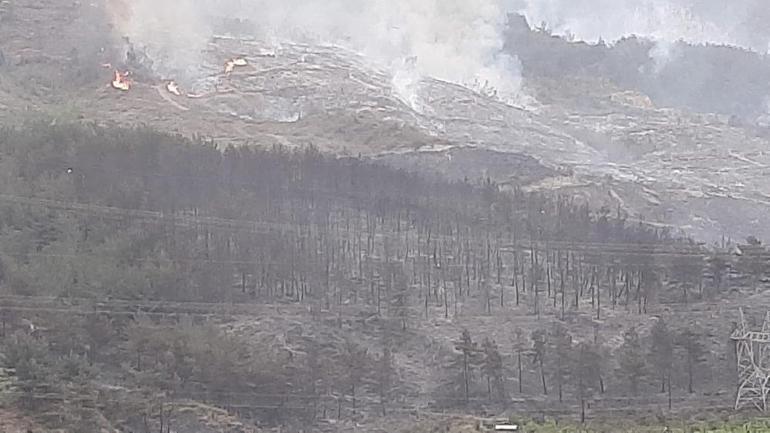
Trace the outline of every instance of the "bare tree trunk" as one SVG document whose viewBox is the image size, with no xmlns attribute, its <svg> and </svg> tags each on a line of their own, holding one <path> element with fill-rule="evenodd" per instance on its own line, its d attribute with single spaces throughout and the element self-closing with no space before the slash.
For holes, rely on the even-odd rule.
<svg viewBox="0 0 770 433">
<path fill-rule="evenodd" d="M 642 302 L 641 289 L 643 273 L 641 269 L 640 269 L 638 273 L 637 288 L 637 296 L 638 310 L 638 314 L 642 315 Z"/>
<path fill-rule="evenodd" d="M 444 299 L 445 315 L 445 319 L 449 318 L 448 317 L 448 310 L 449 306 L 448 299 L 448 291 L 446 279 L 444 277 L 443 286 L 443 295 Z M 442 270 L 442 276 L 444 271 L 443 272 L 443 267 Z"/>
<path fill-rule="evenodd" d="M 164 428 L 165 424 L 164 417 L 164 405 L 162 401 L 160 404 L 159 420 L 160 428 L 160 433 L 164 433 Z"/>
<path fill-rule="evenodd" d="M 557 363 L 558 375 L 557 385 L 558 389 L 559 402 L 562 403 L 563 401 L 563 381 L 564 377 L 563 376 L 561 355 L 560 354 L 556 356 L 558 361 Z"/>
<path fill-rule="evenodd" d="M 565 281 L 564 270 L 560 268 L 560 280 L 561 302 L 561 319 L 564 320 L 565 316 L 565 309 L 566 305 L 565 296 Z"/>
<path fill-rule="evenodd" d="M 520 306 L 520 292 L 518 282 L 518 277 L 515 273 L 514 276 L 514 284 L 516 301 L 516 306 Z"/>
<path fill-rule="evenodd" d="M 597 320 L 601 320 L 601 299 L 600 282 L 600 278 L 601 277 L 597 276 L 595 281 L 596 301 L 597 306 L 596 312 L 597 310 L 596 318 Z M 596 273 L 596 268 L 594 268 L 594 273 Z"/>
<path fill-rule="evenodd" d="M 550 260 L 550 256 L 547 250 L 545 254 L 546 256 L 546 268 L 547 290 L 547 297 L 551 297 L 551 279 Z"/>
<path fill-rule="evenodd" d="M 518 353 L 518 386 L 519 394 L 523 394 L 523 389 L 522 378 L 523 380 L 522 371 L 522 363 L 521 350 L 519 350 Z"/>
<path fill-rule="evenodd" d="M 470 377 L 469 379 L 468 362 L 468 358 L 467 354 L 464 354 L 463 363 L 464 363 L 463 368 L 464 391 L 465 403 L 467 405 L 469 401 L 469 383 Z"/>
</svg>

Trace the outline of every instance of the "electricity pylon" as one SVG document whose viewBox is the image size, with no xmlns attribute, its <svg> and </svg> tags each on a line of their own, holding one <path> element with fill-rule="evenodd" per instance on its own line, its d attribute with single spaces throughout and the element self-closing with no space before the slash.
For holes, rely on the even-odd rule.
<svg viewBox="0 0 770 433">
<path fill-rule="evenodd" d="M 770 376 L 770 311 L 766 313 L 761 332 L 749 331 L 742 308 L 740 310 L 740 322 L 731 335 L 731 339 L 736 342 L 736 354 L 739 383 L 735 405 L 735 410 L 752 405 L 762 411 L 767 411 L 767 397 L 770 390 L 768 383 Z"/>
</svg>

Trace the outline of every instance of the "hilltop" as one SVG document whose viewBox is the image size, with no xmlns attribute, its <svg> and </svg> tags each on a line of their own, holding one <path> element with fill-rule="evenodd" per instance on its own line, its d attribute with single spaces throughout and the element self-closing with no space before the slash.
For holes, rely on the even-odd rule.
<svg viewBox="0 0 770 433">
<path fill-rule="evenodd" d="M 534 417 L 579 420 L 583 408 L 591 420 L 618 415 L 673 418 L 712 408 L 731 413 L 736 367 L 728 337 L 741 307 L 755 320 L 768 308 L 766 239 L 768 137 L 762 128 L 695 100 L 671 106 L 664 97 L 606 67 L 624 45 L 644 53 L 645 42 L 623 42 L 611 47 L 573 44 L 527 28 L 533 53 L 520 52 L 525 77 L 521 98 L 507 102 L 456 84 L 425 77 L 410 98 L 394 89 L 391 71 L 344 47 L 258 40 L 228 33 L 212 38 L 193 74 L 183 77 L 161 76 L 147 57 L 109 25 L 102 2 L 19 0 L 0 4 L 0 311 L 2 319 L 0 401 L 12 420 L 53 429 L 123 431 L 252 431 L 277 427 L 324 431 L 411 429 L 421 419 L 456 413 L 530 413 Z M 543 57 L 582 58 L 583 49 L 593 54 L 575 68 L 536 62 Z M 125 92 L 110 86 L 116 72 L 130 72 L 131 88 Z M 225 61 L 241 60 L 227 73 Z"/>
<path fill-rule="evenodd" d="M 173 95 L 165 88 L 170 78 L 152 74 L 151 63 L 133 63 L 135 86 L 125 94 L 109 87 L 114 71 L 100 65 L 128 68 L 125 43 L 110 30 L 99 3 L 53 2 L 44 6 L 35 0 L 25 0 L 3 5 L 2 49 L 6 60 L 0 74 L 1 116 L 11 120 L 42 114 L 68 120 L 80 119 L 118 125 L 152 125 L 162 130 L 209 137 L 226 144 L 264 143 L 296 147 L 315 146 L 324 151 L 379 159 L 395 165 L 462 179 L 490 177 L 501 184 L 578 195 L 594 206 L 620 207 L 633 216 L 679 229 L 704 240 L 769 235 L 760 220 L 770 202 L 765 193 L 768 137 L 762 128 L 736 122 L 727 115 L 689 111 L 691 105 L 668 107 L 667 101 L 643 87 L 622 82 L 605 67 L 598 68 L 607 75 L 592 75 L 596 68 L 567 59 L 600 57 L 595 66 L 615 63 L 610 54 L 622 49 L 622 42 L 610 48 L 572 44 L 530 30 L 511 44 L 530 48 L 517 54 L 524 60 L 524 97 L 512 106 L 454 84 L 426 79 L 409 99 L 394 91 L 388 71 L 341 47 L 282 43 L 278 45 L 228 36 L 213 39 L 194 78 L 178 83 L 182 91 L 195 97 Z M 222 64 L 237 55 L 247 59 L 249 64 L 225 76 Z M 537 59 L 560 58 L 573 67 L 538 66 Z M 582 49 L 605 53 L 600 56 L 578 56 Z M 42 33 L 56 38 L 31 38 Z M 639 42 L 637 52 L 649 47 Z"/>
</svg>

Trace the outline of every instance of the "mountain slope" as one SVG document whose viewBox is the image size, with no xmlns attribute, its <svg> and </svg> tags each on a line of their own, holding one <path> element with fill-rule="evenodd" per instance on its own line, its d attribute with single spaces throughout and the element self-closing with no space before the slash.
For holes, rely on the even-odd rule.
<svg viewBox="0 0 770 433">
<path fill-rule="evenodd" d="M 648 98 L 599 79 L 552 79 L 529 77 L 523 90 L 531 96 L 517 106 L 508 105 L 458 85 L 429 79 L 399 93 L 390 73 L 342 47 L 283 43 L 277 45 L 223 36 L 213 39 L 191 78 L 179 82 L 182 96 L 168 92 L 166 82 L 178 77 L 162 77 L 152 72 L 151 64 L 131 64 L 136 85 L 126 93 L 111 88 L 112 70 L 98 66 L 102 63 L 126 66 L 125 45 L 108 32 L 98 4 L 77 6 L 63 2 L 45 7 L 38 0 L 24 0 L 11 4 L 11 13 L 5 15 L 0 47 L 9 61 L 0 70 L 0 90 L 4 94 L 0 115 L 17 119 L 30 111 L 117 124 L 149 124 L 168 131 L 209 136 L 222 143 L 299 146 L 316 145 L 319 149 L 340 154 L 369 155 L 399 166 L 463 178 L 491 177 L 498 182 L 535 189 L 550 189 L 580 196 L 596 206 L 621 207 L 632 216 L 686 230 L 702 239 L 715 240 L 726 234 L 740 239 L 748 235 L 770 237 L 761 217 L 768 209 L 767 137 L 750 127 L 737 125 L 719 116 L 656 108 Z M 241 55 L 249 64 L 224 74 L 224 61 Z M 29 34 L 54 33 L 58 38 L 30 39 L 22 29 L 30 27 L 37 30 Z M 94 31 L 78 36 L 85 19 Z"/>
</svg>

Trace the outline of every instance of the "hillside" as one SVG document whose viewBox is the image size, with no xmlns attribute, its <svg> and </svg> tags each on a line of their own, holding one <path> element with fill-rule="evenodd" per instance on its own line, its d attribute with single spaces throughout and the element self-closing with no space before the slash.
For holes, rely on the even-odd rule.
<svg viewBox="0 0 770 433">
<path fill-rule="evenodd" d="M 501 184 L 577 195 L 595 207 L 621 208 L 631 216 L 671 227 L 707 241 L 770 236 L 760 218 L 767 210 L 765 165 L 768 138 L 761 128 L 736 123 L 723 116 L 656 107 L 658 99 L 621 86 L 625 83 L 594 78 L 548 74 L 528 75 L 525 56 L 525 96 L 512 107 L 460 86 L 425 78 L 410 96 L 395 92 L 390 74 L 359 55 L 335 46 L 316 46 L 291 43 L 269 44 L 256 40 L 222 36 L 214 39 L 192 77 L 179 82 L 180 97 L 166 90 L 166 83 L 178 77 L 164 77 L 152 72 L 152 61 L 135 53 L 128 62 L 126 43 L 110 31 L 100 2 L 86 4 L 54 3 L 43 7 L 35 0 L 24 0 L 5 6 L 0 48 L 7 60 L 0 70 L 1 117 L 18 120 L 41 115 L 66 120 L 82 119 L 116 125 L 152 125 L 160 130 L 207 136 L 225 144 L 266 143 L 297 147 L 313 145 L 326 152 L 368 156 L 402 167 L 452 176 L 457 179 L 490 177 Z M 101 64 L 132 70 L 134 87 L 125 93 L 109 87 L 114 72 Z M 222 66 L 226 59 L 243 56 L 248 64 L 225 75 Z M 31 40 L 25 29 L 61 36 Z M 554 48 L 557 57 L 574 48 Z M 89 32 L 73 31 L 88 23 Z"/>
<path fill-rule="evenodd" d="M 592 44 L 580 41 L 570 41 L 550 33 L 547 23 L 533 29 L 523 16 L 511 15 L 508 22 L 506 49 L 521 60 L 525 75 L 531 78 L 568 79 L 576 77 L 602 77 L 622 88 L 646 94 L 658 106 L 702 113 L 715 113 L 753 123 L 767 115 L 767 98 L 770 93 L 770 85 L 762 78 L 770 72 L 770 62 L 766 55 L 735 47 L 706 44 L 690 44 L 683 41 L 673 42 L 658 42 L 634 36 L 627 37 L 617 41 Z"/>
<path fill-rule="evenodd" d="M 736 364 L 729 336 L 743 307 L 753 328 L 770 306 L 766 215 L 769 205 L 765 130 L 687 102 L 672 108 L 647 88 L 581 67 L 540 66 L 522 53 L 525 79 L 521 97 L 507 103 L 456 84 L 425 77 L 409 96 L 397 91 L 391 71 L 344 47 L 258 40 L 224 33 L 211 39 L 202 61 L 183 77 L 163 76 L 141 49 L 114 32 L 102 2 L 18 0 L 0 4 L 0 415 L 9 428 L 112 432 L 413 431 L 469 427 L 465 415 L 525 414 L 539 423 L 617 420 L 620 416 L 657 426 L 670 419 L 748 417 L 733 414 Z M 552 44 L 554 54 L 583 49 L 549 37 L 531 47 Z M 110 85 L 116 70 L 129 73 L 130 89 L 124 92 Z M 586 47 L 593 53 L 618 47 Z"/>
<path fill-rule="evenodd" d="M 654 411 L 668 403 L 657 393 L 656 376 L 616 363 L 625 356 L 644 356 L 658 324 L 667 322 L 670 335 L 690 335 L 671 348 L 676 351 L 705 350 L 693 382 L 674 380 L 674 411 L 705 405 L 731 406 L 732 362 L 725 339 L 741 305 L 754 315 L 770 304 L 767 293 L 747 296 L 740 287 L 763 287 L 766 251 L 762 248 L 738 258 L 668 237 L 665 231 L 617 219 L 604 210 L 594 212 L 569 200 L 501 190 L 495 185 L 431 181 L 358 159 L 326 157 L 314 150 L 232 148 L 153 132 L 39 123 L 1 131 L 0 258 L 3 363 L 8 370 L 7 400 L 48 427 L 97 424 L 120 429 L 165 425 L 198 425 L 215 406 L 225 410 L 234 426 L 337 422 L 379 423 L 387 414 L 511 409 L 567 417 L 576 416 L 575 395 L 590 390 L 593 417 L 633 405 L 636 412 Z M 576 367 L 601 373 L 587 389 L 578 386 L 562 359 L 589 350 L 596 358 L 576 359 Z M 466 347 L 474 357 L 472 386 L 464 393 L 457 376 L 458 348 Z M 528 360 L 548 348 L 542 372 Z M 643 378 L 631 394 L 627 376 Z M 671 371 L 686 371 L 689 364 L 676 361 Z M 551 393 L 542 394 L 540 380 L 550 383 Z M 516 370 L 518 356 L 523 356 L 521 377 Z"/>
</svg>

